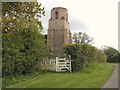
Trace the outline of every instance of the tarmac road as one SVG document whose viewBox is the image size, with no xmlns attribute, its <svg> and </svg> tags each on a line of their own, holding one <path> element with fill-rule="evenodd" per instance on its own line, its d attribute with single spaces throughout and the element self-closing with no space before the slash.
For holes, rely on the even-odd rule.
<svg viewBox="0 0 120 90">
<path fill-rule="evenodd" d="M 115 71 L 114 69 L 113 73 L 109 79 L 105 84 L 102 89 L 102 90 L 120 90 L 120 76 L 119 77 L 120 73 L 120 64 L 118 65 L 119 64 L 115 64 Z M 119 69 L 118 70 L 118 68 L 119 68 Z M 119 88 L 119 89 L 118 89 L 118 88 Z"/>
</svg>

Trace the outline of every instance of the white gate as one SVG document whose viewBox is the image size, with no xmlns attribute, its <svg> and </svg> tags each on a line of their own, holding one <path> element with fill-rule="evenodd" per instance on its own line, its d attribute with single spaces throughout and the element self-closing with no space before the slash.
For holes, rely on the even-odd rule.
<svg viewBox="0 0 120 90">
<path fill-rule="evenodd" d="M 41 68 L 44 70 L 54 71 L 58 72 L 62 72 L 67 71 L 71 72 L 71 58 L 69 55 L 69 58 L 61 58 L 57 57 L 54 59 L 44 60 L 41 64 Z"/>
</svg>

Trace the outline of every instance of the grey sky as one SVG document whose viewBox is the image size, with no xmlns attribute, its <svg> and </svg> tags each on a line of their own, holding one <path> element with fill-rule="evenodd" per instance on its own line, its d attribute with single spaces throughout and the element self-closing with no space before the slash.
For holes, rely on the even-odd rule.
<svg viewBox="0 0 120 90">
<path fill-rule="evenodd" d="M 42 21 L 45 28 L 44 33 L 46 33 L 48 28 L 48 21 L 50 17 L 50 12 L 53 7 L 63 7 L 67 8 L 69 17 L 70 28 L 71 32 L 85 32 L 89 35 L 94 38 L 94 43 L 93 45 L 99 48 L 104 45 L 110 46 L 115 48 L 118 49 L 118 1 L 120 0 L 37 0 L 42 3 L 42 6 L 44 6 L 46 11 L 46 16 L 42 18 Z"/>
</svg>

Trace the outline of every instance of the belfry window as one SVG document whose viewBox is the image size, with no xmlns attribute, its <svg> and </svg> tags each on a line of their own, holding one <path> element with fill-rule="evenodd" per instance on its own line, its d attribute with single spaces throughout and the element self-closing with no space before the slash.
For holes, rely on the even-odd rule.
<svg viewBox="0 0 120 90">
<path fill-rule="evenodd" d="M 55 12 L 55 19 L 58 19 L 58 12 Z"/>
</svg>

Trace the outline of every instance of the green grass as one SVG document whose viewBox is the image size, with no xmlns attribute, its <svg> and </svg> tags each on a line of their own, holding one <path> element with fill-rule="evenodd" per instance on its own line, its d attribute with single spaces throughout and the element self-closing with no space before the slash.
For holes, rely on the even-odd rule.
<svg viewBox="0 0 120 90">
<path fill-rule="evenodd" d="M 9 88 L 101 88 L 110 76 L 112 73 L 114 69 L 114 66 L 110 64 L 104 64 L 92 63 L 91 65 L 90 63 L 88 67 L 86 67 L 78 72 L 72 73 L 55 73 L 49 72 L 37 74 L 34 76 L 22 76 L 17 79 L 15 78 L 10 81 L 10 79 L 3 79 L 3 84 L 4 84 Z M 14 84 L 12 85 L 7 85 L 9 84 Z"/>
</svg>

